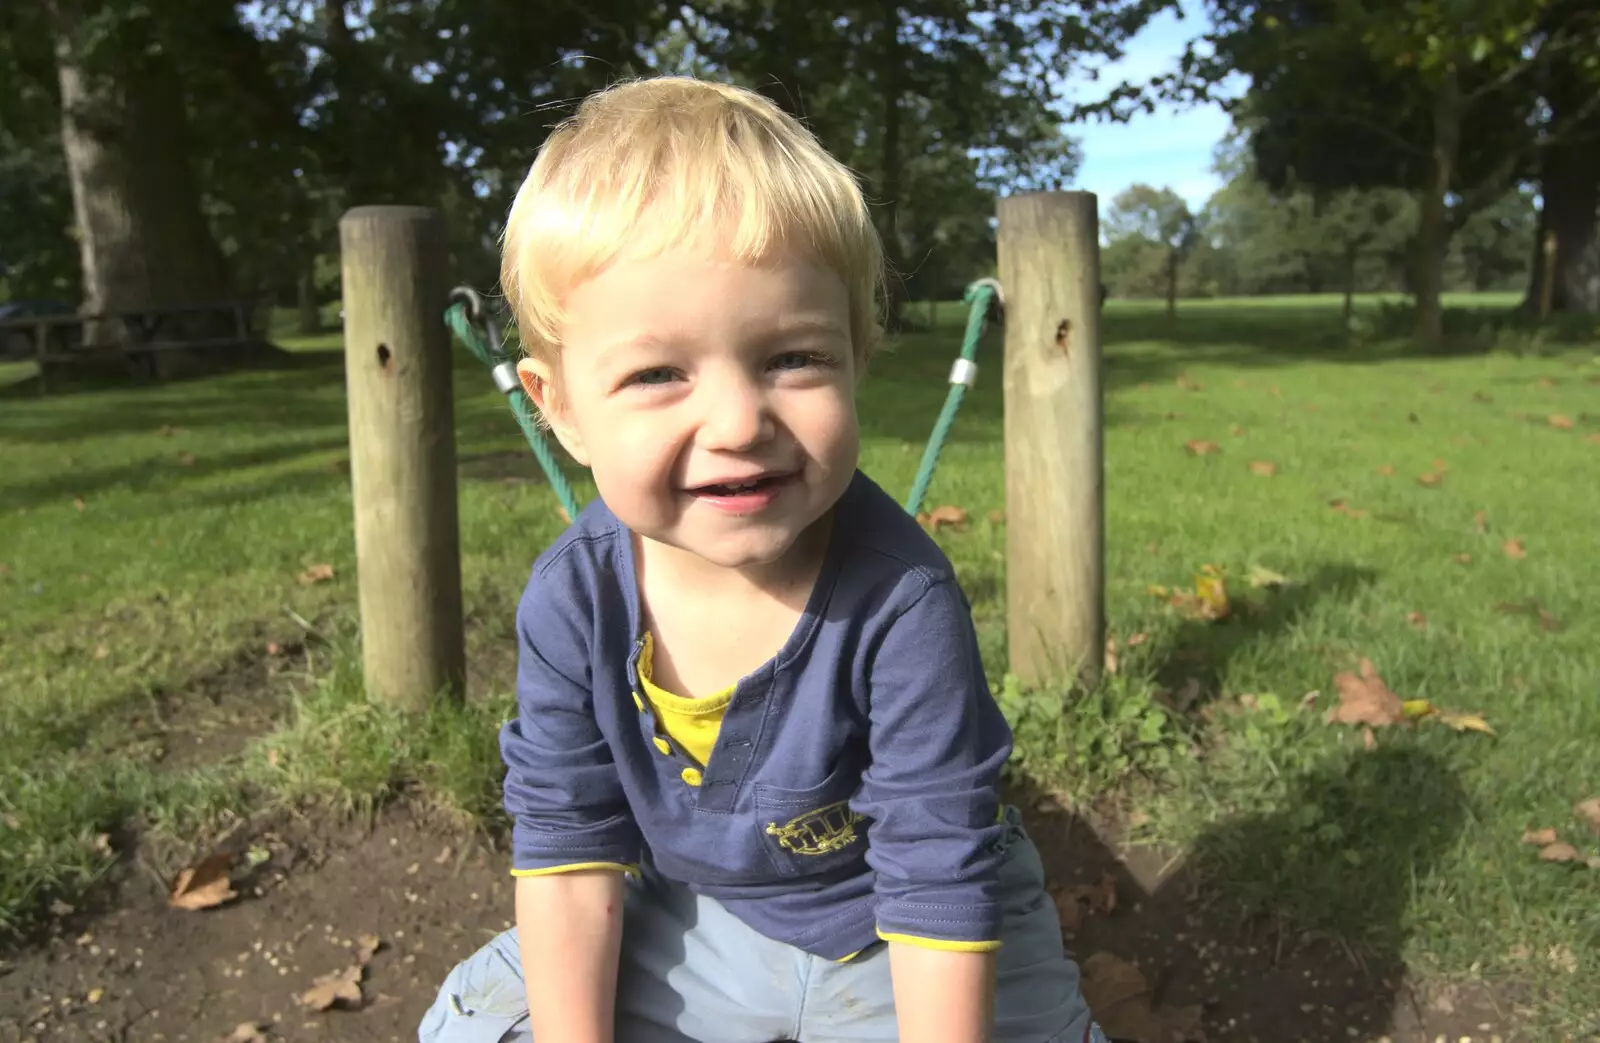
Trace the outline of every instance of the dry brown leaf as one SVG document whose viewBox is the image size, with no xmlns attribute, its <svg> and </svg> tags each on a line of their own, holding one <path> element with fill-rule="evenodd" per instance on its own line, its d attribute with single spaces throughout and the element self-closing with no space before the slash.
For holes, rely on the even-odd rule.
<svg viewBox="0 0 1600 1043">
<path fill-rule="evenodd" d="M 968 515 L 966 511 L 958 506 L 948 505 L 943 505 L 933 508 L 928 514 L 928 523 L 932 530 L 936 531 L 943 526 L 949 526 L 959 529 L 964 528 L 968 520 Z"/>
<path fill-rule="evenodd" d="M 1548 424 L 1553 427 L 1560 429 L 1571 429 L 1574 425 L 1574 421 L 1568 416 L 1560 414 L 1552 414 L 1547 419 Z"/>
<path fill-rule="evenodd" d="M 1398 695 L 1391 691 L 1379 675 L 1370 659 L 1364 658 L 1359 663 L 1359 675 L 1343 672 L 1336 675 L 1334 681 L 1341 702 L 1329 711 L 1326 718 L 1329 723 L 1360 724 L 1375 727 L 1390 726 L 1404 720 L 1404 705 Z"/>
<path fill-rule="evenodd" d="M 1185 447 L 1191 455 L 1200 456 L 1216 453 L 1220 451 L 1220 447 L 1214 442 L 1198 439 L 1185 442 Z"/>
<path fill-rule="evenodd" d="M 171 907 L 191 911 L 203 910 L 220 905 L 237 896 L 232 888 L 229 875 L 235 857 L 229 852 L 219 852 L 204 859 L 196 865 L 180 871 L 172 886 L 169 901 Z"/>
<path fill-rule="evenodd" d="M 1456 555 L 1454 559 L 1456 563 L 1465 565 L 1466 564 L 1470 564 L 1472 560 L 1472 556 L 1468 553 L 1463 552 Z"/>
<path fill-rule="evenodd" d="M 1230 426 L 1230 434 L 1236 437 L 1243 436 L 1246 430 L 1241 425 L 1235 424 Z"/>
<path fill-rule="evenodd" d="M 1523 541 L 1519 538 L 1507 539 L 1503 544 L 1503 549 L 1507 556 L 1519 560 L 1526 557 L 1526 549 Z"/>
<path fill-rule="evenodd" d="M 363 934 L 356 939 L 357 944 L 356 953 L 358 962 L 363 965 L 368 964 L 376 953 L 381 950 L 383 943 L 375 934 Z"/>
<path fill-rule="evenodd" d="M 1436 487 L 1442 483 L 1443 475 L 1441 472 L 1434 471 L 1432 472 L 1426 472 L 1418 476 L 1417 483 L 1425 487 Z"/>
<path fill-rule="evenodd" d="M 1474 523 L 1476 531 L 1480 534 L 1486 533 L 1488 525 L 1485 511 L 1480 510 L 1474 513 Z"/>
<path fill-rule="evenodd" d="M 1202 1007 L 1198 1005 L 1175 1007 L 1157 1003 L 1150 987 L 1137 967 L 1106 952 L 1096 952 L 1083 961 L 1081 986 L 1084 998 L 1095 1015 L 1095 1019 L 1108 1037 L 1129 1043 L 1204 1043 L 1205 1035 L 1202 1026 Z"/>
<path fill-rule="evenodd" d="M 299 998 L 302 1004 L 315 1011 L 325 1011 L 338 1005 L 352 1008 L 361 1006 L 362 1000 L 361 981 L 364 969 L 360 963 L 317 978 L 311 988 L 302 993 Z"/>
<path fill-rule="evenodd" d="M 245 1022 L 237 1025 L 229 1035 L 221 1038 L 221 1043 L 267 1043 L 269 1027 L 266 1023 Z"/>
<path fill-rule="evenodd" d="M 1574 806 L 1574 813 L 1587 827 L 1591 833 L 1600 836 L 1600 795 L 1580 802 Z"/>
<path fill-rule="evenodd" d="M 86 505 L 84 499 L 81 497 L 76 497 L 72 502 L 75 509 L 80 512 L 84 512 Z"/>
<path fill-rule="evenodd" d="M 320 563 L 311 565 L 299 574 L 299 582 L 303 585 L 310 585 L 331 580 L 335 574 L 332 564 Z"/>
<path fill-rule="evenodd" d="M 1119 662 L 1117 642 L 1113 635 L 1108 634 L 1106 640 L 1103 660 L 1105 674 L 1115 674 L 1118 669 Z"/>
<path fill-rule="evenodd" d="M 1418 629 L 1426 629 L 1427 625 L 1427 620 L 1424 614 L 1418 611 L 1407 612 L 1406 621 Z"/>
<path fill-rule="evenodd" d="M 1573 845 L 1563 842 L 1556 842 L 1543 847 L 1539 853 L 1539 858 L 1543 861 L 1563 863 L 1579 860 L 1580 854 Z"/>
<path fill-rule="evenodd" d="M 1330 506 L 1336 513 L 1340 513 L 1353 518 L 1362 518 L 1367 516 L 1369 512 L 1365 509 L 1354 508 L 1349 506 L 1343 499 L 1337 499 L 1330 502 Z"/>
<path fill-rule="evenodd" d="M 1124 644 L 1126 648 L 1132 648 L 1137 647 L 1143 644 L 1148 640 L 1149 636 L 1146 632 L 1136 632 L 1128 637 Z"/>
<path fill-rule="evenodd" d="M 1004 524 L 1006 516 L 1004 510 L 996 509 L 990 511 L 987 516 L 987 520 L 991 525 L 996 526 Z"/>
<path fill-rule="evenodd" d="M 1395 469 L 1393 465 L 1386 464 L 1381 466 L 1377 469 L 1377 473 L 1382 476 L 1393 476 L 1395 473 Z"/>
<path fill-rule="evenodd" d="M 1592 444 L 1600 444 L 1600 432 L 1593 432 L 1586 436 L 1585 441 Z"/>
<path fill-rule="evenodd" d="M 1541 377 L 1535 382 L 1536 386 L 1543 388 L 1551 388 L 1556 386 L 1556 382 L 1552 379 L 1548 377 Z"/>
<path fill-rule="evenodd" d="M 1540 829 L 1529 829 L 1524 832 L 1521 839 L 1522 844 L 1546 847 L 1559 841 L 1557 831 L 1553 828 L 1542 828 Z"/>
<path fill-rule="evenodd" d="M 1268 477 L 1274 476 L 1277 471 L 1277 465 L 1269 461 L 1251 461 L 1248 466 L 1251 472 L 1259 476 Z"/>
<path fill-rule="evenodd" d="M 191 452 L 185 451 L 178 454 L 177 461 L 180 466 L 193 466 L 196 461 L 196 455 Z"/>
</svg>

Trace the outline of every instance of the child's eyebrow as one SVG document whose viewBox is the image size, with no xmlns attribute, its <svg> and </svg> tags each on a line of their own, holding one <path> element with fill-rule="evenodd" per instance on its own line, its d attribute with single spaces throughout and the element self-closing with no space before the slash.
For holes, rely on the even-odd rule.
<svg viewBox="0 0 1600 1043">
<path fill-rule="evenodd" d="M 753 343 L 768 346 L 805 335 L 819 334 L 847 339 L 850 334 L 846 328 L 833 319 L 821 316 L 799 315 L 785 318 L 753 339 Z M 649 330 L 635 335 L 618 339 L 605 346 L 601 355 L 607 362 L 631 355 L 670 350 L 683 346 L 683 339 L 677 336 Z"/>
</svg>

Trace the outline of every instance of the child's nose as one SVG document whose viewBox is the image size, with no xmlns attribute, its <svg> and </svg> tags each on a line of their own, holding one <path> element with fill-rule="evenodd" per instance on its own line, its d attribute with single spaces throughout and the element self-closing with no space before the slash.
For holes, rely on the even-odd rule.
<svg viewBox="0 0 1600 1043">
<path fill-rule="evenodd" d="M 705 409 L 700 430 L 700 441 L 704 448 L 731 451 L 742 450 L 761 443 L 772 436 L 775 426 L 766 397 L 761 388 L 747 380 L 721 382 L 720 386 L 705 388 Z"/>
</svg>

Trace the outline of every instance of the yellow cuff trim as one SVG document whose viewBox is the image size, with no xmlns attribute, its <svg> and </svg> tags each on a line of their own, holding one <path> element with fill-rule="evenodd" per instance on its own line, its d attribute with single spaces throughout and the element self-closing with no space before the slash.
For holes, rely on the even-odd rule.
<svg viewBox="0 0 1600 1043">
<path fill-rule="evenodd" d="M 998 950 L 1002 944 L 1000 940 L 988 941 L 963 941 L 925 938 L 897 933 L 887 933 L 879 929 L 877 933 L 879 938 L 889 942 L 897 942 L 940 951 L 985 953 Z"/>
<path fill-rule="evenodd" d="M 511 869 L 511 875 L 521 878 L 553 875 L 576 871 L 602 869 L 616 870 L 632 875 L 637 875 L 639 866 L 610 862 L 587 862 L 535 869 Z"/>
<path fill-rule="evenodd" d="M 836 960 L 835 962 L 842 964 L 849 962 L 859 955 L 863 950 L 858 950 Z"/>
</svg>

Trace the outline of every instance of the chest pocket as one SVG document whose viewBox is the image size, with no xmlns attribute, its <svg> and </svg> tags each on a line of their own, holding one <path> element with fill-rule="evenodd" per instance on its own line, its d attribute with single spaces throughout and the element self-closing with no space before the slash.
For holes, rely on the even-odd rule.
<svg viewBox="0 0 1600 1043">
<path fill-rule="evenodd" d="M 778 873 L 789 877 L 828 874 L 862 861 L 867 847 L 866 828 L 870 820 L 850 810 L 848 803 L 860 787 L 860 771 L 847 763 L 836 769 L 823 783 L 806 789 L 789 789 L 758 783 L 752 791 L 761 841 Z"/>
</svg>

